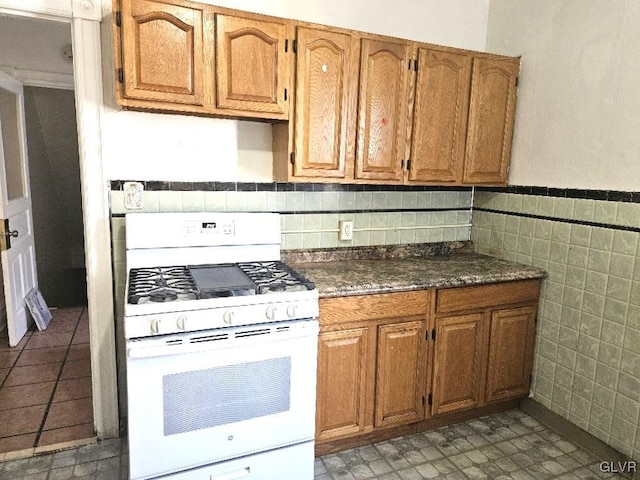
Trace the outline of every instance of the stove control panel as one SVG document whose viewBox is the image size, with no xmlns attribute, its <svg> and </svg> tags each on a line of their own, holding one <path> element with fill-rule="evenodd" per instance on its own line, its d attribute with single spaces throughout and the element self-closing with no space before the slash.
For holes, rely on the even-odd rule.
<svg viewBox="0 0 640 480">
<path fill-rule="evenodd" d="M 235 232 L 235 225 L 233 220 L 224 220 L 220 221 L 213 218 L 210 220 L 200 220 L 196 221 L 190 220 L 184 222 L 184 233 L 186 237 L 199 237 L 203 238 L 208 237 L 229 236 L 233 236 Z"/>
<path fill-rule="evenodd" d="M 318 318 L 319 310 L 317 300 L 302 299 L 283 302 L 213 308 L 175 312 L 151 314 L 125 318 L 125 338 L 136 338 L 185 332 L 229 327 L 239 325 L 247 325 L 296 319 Z"/>
</svg>

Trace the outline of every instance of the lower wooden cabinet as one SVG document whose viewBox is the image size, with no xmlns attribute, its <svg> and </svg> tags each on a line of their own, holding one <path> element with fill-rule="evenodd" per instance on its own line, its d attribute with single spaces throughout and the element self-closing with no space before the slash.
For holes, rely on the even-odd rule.
<svg viewBox="0 0 640 480">
<path fill-rule="evenodd" d="M 436 415 L 481 406 L 487 403 L 525 396 L 529 392 L 532 367 L 536 314 L 540 284 L 537 280 L 438 290 L 437 294 L 434 336 L 436 340 L 433 364 L 432 415 Z"/>
<path fill-rule="evenodd" d="M 316 437 L 318 441 L 364 432 L 366 425 L 366 412 L 368 392 L 368 372 L 370 360 L 369 345 L 370 330 L 368 326 L 338 331 L 322 332 L 319 336 L 316 428 Z"/>
<path fill-rule="evenodd" d="M 320 443 L 370 432 L 375 429 L 415 422 L 425 417 L 426 348 L 427 314 L 429 310 L 431 291 L 421 291 L 324 299 L 320 301 L 320 325 L 317 387 L 316 442 Z"/>
<path fill-rule="evenodd" d="M 432 399 L 432 414 L 436 415 L 459 409 L 478 406 L 482 400 L 482 381 L 483 377 L 481 373 L 486 349 L 486 337 L 483 325 L 483 316 L 479 314 L 439 318 L 436 321 L 436 337 L 434 357 L 434 369 Z"/>
<path fill-rule="evenodd" d="M 526 396 L 529 391 L 535 332 L 535 319 L 540 286 L 538 279 L 434 290 L 321 299 L 317 387 L 316 442 L 324 453 L 382 438 L 396 432 L 407 433 L 409 428 L 423 430 L 484 408 L 500 407 L 502 402 Z"/>
</svg>

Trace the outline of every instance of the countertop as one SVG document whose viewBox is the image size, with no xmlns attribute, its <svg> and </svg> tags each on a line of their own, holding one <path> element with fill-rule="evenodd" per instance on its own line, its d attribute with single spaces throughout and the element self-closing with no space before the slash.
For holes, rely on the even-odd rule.
<svg viewBox="0 0 640 480">
<path fill-rule="evenodd" d="M 507 261 L 485 255 L 469 252 L 427 256 L 414 256 L 402 258 L 349 259 L 342 258 L 338 261 L 298 262 L 290 263 L 294 269 L 315 283 L 321 298 L 437 288 L 489 283 L 517 280 L 538 279 L 545 277 L 547 273 L 542 269 Z"/>
</svg>

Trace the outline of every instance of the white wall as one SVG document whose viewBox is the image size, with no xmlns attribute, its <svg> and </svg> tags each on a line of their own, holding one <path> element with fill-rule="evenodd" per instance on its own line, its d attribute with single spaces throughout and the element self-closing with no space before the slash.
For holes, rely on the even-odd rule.
<svg viewBox="0 0 640 480">
<path fill-rule="evenodd" d="M 488 19 L 487 49 L 494 52 L 522 56 L 522 62 L 510 180 L 510 184 L 578 188 L 637 191 L 640 184 L 640 103 L 638 47 L 640 43 L 640 2 L 629 0 L 606 1 L 598 0 L 492 0 Z"/>
<path fill-rule="evenodd" d="M 105 57 L 105 94 L 107 106 L 103 122 L 103 156 L 106 178 L 111 179 L 207 181 L 212 180 L 272 181 L 271 126 L 262 123 L 202 118 L 185 116 L 129 112 L 117 110 L 108 98 L 113 95 L 112 54 L 110 28 L 104 28 L 103 53 Z M 454 0 L 443 2 L 436 0 L 351 0 L 347 2 L 331 0 L 313 2 L 294 0 L 275 0 L 267 2 L 256 0 L 220 0 L 215 4 L 250 11 L 435 43 L 478 50 L 484 50 L 489 0 Z M 111 1 L 105 0 L 104 10 L 108 13 Z"/>
</svg>

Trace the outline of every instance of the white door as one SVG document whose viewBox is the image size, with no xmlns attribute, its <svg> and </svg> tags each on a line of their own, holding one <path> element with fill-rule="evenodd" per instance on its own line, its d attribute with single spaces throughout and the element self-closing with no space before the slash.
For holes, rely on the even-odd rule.
<svg viewBox="0 0 640 480">
<path fill-rule="evenodd" d="M 0 237 L 0 244 L 7 243 L 7 249 L 0 252 L 6 308 L 6 320 L 10 346 L 14 346 L 18 344 L 27 331 L 32 321 L 25 304 L 25 295 L 33 288 L 37 286 L 36 264 L 33 231 L 31 197 L 30 193 L 24 110 L 23 86 L 20 82 L 0 71 Z"/>
</svg>

